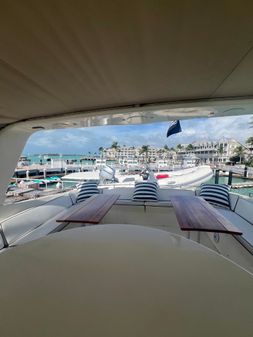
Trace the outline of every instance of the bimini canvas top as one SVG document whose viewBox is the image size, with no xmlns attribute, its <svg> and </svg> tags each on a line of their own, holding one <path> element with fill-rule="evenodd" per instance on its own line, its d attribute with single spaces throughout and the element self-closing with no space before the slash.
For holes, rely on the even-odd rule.
<svg viewBox="0 0 253 337">
<path fill-rule="evenodd" d="M 215 2 L 195 1 L 154 1 L 148 0 L 120 1 L 79 0 L 74 1 L 50 0 L 37 1 L 27 0 L 1 1 L 0 22 L 0 126 L 19 121 L 39 117 L 53 116 L 65 113 L 93 111 L 100 109 L 112 109 L 126 107 L 143 107 L 147 105 L 166 103 L 175 104 L 233 98 L 240 99 L 251 98 L 253 91 L 253 23 L 252 19 L 253 5 L 251 1 L 238 2 L 224 1 Z M 227 115 L 244 110 L 242 101 L 241 105 L 234 108 L 223 109 Z"/>
</svg>

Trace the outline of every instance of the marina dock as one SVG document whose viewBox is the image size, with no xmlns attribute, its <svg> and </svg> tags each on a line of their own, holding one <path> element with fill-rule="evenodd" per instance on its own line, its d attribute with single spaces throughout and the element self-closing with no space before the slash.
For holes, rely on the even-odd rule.
<svg viewBox="0 0 253 337">
<path fill-rule="evenodd" d="M 238 183 L 233 183 L 231 187 L 233 188 L 231 189 L 235 189 L 248 188 L 253 188 L 253 180 L 252 182 Z"/>
</svg>

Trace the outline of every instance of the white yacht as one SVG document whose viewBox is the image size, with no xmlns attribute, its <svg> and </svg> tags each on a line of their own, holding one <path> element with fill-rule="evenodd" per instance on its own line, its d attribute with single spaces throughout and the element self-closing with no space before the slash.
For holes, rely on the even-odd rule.
<svg viewBox="0 0 253 337">
<path fill-rule="evenodd" d="M 160 186 L 168 186 L 176 188 L 193 187 L 198 187 L 203 183 L 211 179 L 213 175 L 213 172 L 209 165 L 200 165 L 202 166 L 187 167 L 179 169 L 178 170 L 159 173 L 155 173 L 155 176 Z"/>
<path fill-rule="evenodd" d="M 96 168 L 100 168 L 104 166 L 106 166 L 106 159 L 96 158 L 95 162 L 95 166 Z"/>
<path fill-rule="evenodd" d="M 124 171 L 118 169 L 114 169 L 106 165 L 102 165 L 99 170 L 97 166 L 93 171 L 83 172 L 76 172 L 68 174 L 62 177 L 62 181 L 72 182 L 73 184 L 91 180 L 95 180 L 99 182 L 103 182 L 107 181 L 107 184 L 113 182 L 113 184 L 117 183 L 122 184 L 132 185 L 136 182 L 142 181 L 148 178 L 149 172 L 153 172 L 153 173 L 152 174 L 157 181 L 160 186 L 168 186 L 176 188 L 189 187 L 197 187 L 201 184 L 211 179 L 213 175 L 213 172 L 209 165 L 204 165 L 181 169 L 173 171 L 154 172 L 149 167 L 146 171 L 142 166 L 142 171 L 139 173 L 133 173 L 136 171 L 132 169 Z M 103 180 L 103 175 L 104 171 L 106 175 Z"/>
<path fill-rule="evenodd" d="M 0 209 L 0 300 L 1 335 L 5 337 L 25 336 L 30 337 L 84 336 L 137 337 L 236 336 L 251 337 L 253 329 L 253 199 L 229 193 L 227 207 L 215 208 L 198 196 L 199 191 L 157 187 L 151 181 L 150 190 L 156 200 L 136 200 L 138 186 L 127 187 L 113 186 L 100 188 L 99 193 L 81 202 L 78 192 L 64 193 L 4 206 L 5 193 L 19 157 L 28 138 L 36 131 L 66 128 L 149 123 L 199 117 L 206 118 L 251 114 L 253 106 L 252 86 L 253 54 L 252 44 L 253 26 L 252 17 L 253 3 L 221 1 L 218 5 L 214 2 L 156 1 L 74 1 L 46 0 L 38 2 L 13 0 L 1 4 L 0 21 L 0 76 L 1 80 L 0 101 L 0 196 L 2 205 Z M 209 230 L 215 222 L 217 231 Z"/>
</svg>

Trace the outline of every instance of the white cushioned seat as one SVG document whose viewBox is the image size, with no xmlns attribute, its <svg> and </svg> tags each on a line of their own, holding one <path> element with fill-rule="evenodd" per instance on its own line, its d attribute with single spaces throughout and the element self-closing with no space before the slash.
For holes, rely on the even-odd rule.
<svg viewBox="0 0 253 337">
<path fill-rule="evenodd" d="M 230 203 L 229 192 L 230 188 L 228 185 L 222 184 L 202 184 L 201 187 L 200 191 L 199 196 L 203 197 L 205 200 L 214 205 L 227 208 L 230 209 Z"/>
<path fill-rule="evenodd" d="M 217 208 L 216 208 L 221 214 L 239 229 L 243 233 L 241 237 L 249 243 L 252 247 L 253 249 L 253 225 L 239 215 L 227 209 Z M 236 236 L 238 237 L 239 240 L 240 238 L 240 236 Z"/>
<path fill-rule="evenodd" d="M 71 199 L 67 196 L 62 196 L 46 203 L 38 207 L 28 209 L 9 218 L 2 222 L 2 228 L 5 236 L 9 244 L 13 243 L 15 241 L 22 235 L 40 226 L 47 221 L 58 214 L 65 209 L 71 206 Z"/>
<path fill-rule="evenodd" d="M 240 197 L 236 205 L 235 210 L 236 213 L 249 222 L 253 225 L 253 202 L 242 197 Z"/>
</svg>

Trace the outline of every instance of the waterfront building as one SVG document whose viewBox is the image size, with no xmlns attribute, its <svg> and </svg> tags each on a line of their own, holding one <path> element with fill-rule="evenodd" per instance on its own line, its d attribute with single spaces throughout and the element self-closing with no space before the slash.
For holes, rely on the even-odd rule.
<svg viewBox="0 0 253 337">
<path fill-rule="evenodd" d="M 107 159 L 112 160 L 123 159 L 132 158 L 132 159 L 137 157 L 139 153 L 137 149 L 138 148 L 132 147 L 122 146 L 121 148 L 120 145 L 117 149 L 113 148 L 105 148 L 103 152 L 103 156 Z"/>
<path fill-rule="evenodd" d="M 178 151 L 178 155 L 179 159 L 188 154 L 195 154 L 199 158 L 202 163 L 208 163 L 206 164 L 215 163 L 225 163 L 229 161 L 231 157 L 235 156 L 235 149 L 239 146 L 245 147 L 236 140 L 232 139 L 223 138 L 216 141 L 197 141 L 190 144 L 181 144 L 181 148 Z"/>
<path fill-rule="evenodd" d="M 125 159 L 137 159 L 141 162 L 145 161 L 146 157 L 148 157 L 149 161 L 154 162 L 155 162 L 159 159 L 165 159 L 176 160 L 176 151 L 163 148 L 158 148 L 150 146 L 148 148 L 148 153 L 142 153 L 142 147 L 135 147 L 119 146 L 117 149 L 113 148 L 108 148 L 104 149 L 103 154 L 103 155 L 106 159 L 113 160 L 121 160 L 121 161 Z"/>
<path fill-rule="evenodd" d="M 149 146 L 148 149 L 148 153 L 142 153 L 142 147 L 135 147 L 119 146 L 117 149 L 113 148 L 108 148 L 104 149 L 103 155 L 106 159 L 115 160 L 122 162 L 128 159 L 138 160 L 140 163 L 144 163 L 148 157 L 148 162 L 156 162 L 159 160 L 168 160 L 172 163 L 183 161 L 184 157 L 190 155 L 194 155 L 198 162 L 205 164 L 213 164 L 229 162 L 231 157 L 236 156 L 235 151 L 237 147 L 242 146 L 245 150 L 245 157 L 247 158 L 251 153 L 250 149 L 246 147 L 233 138 L 222 138 L 218 140 L 211 140 L 196 141 L 191 144 L 181 144 L 177 145 L 176 150 L 165 148 L 160 148 Z"/>
</svg>

